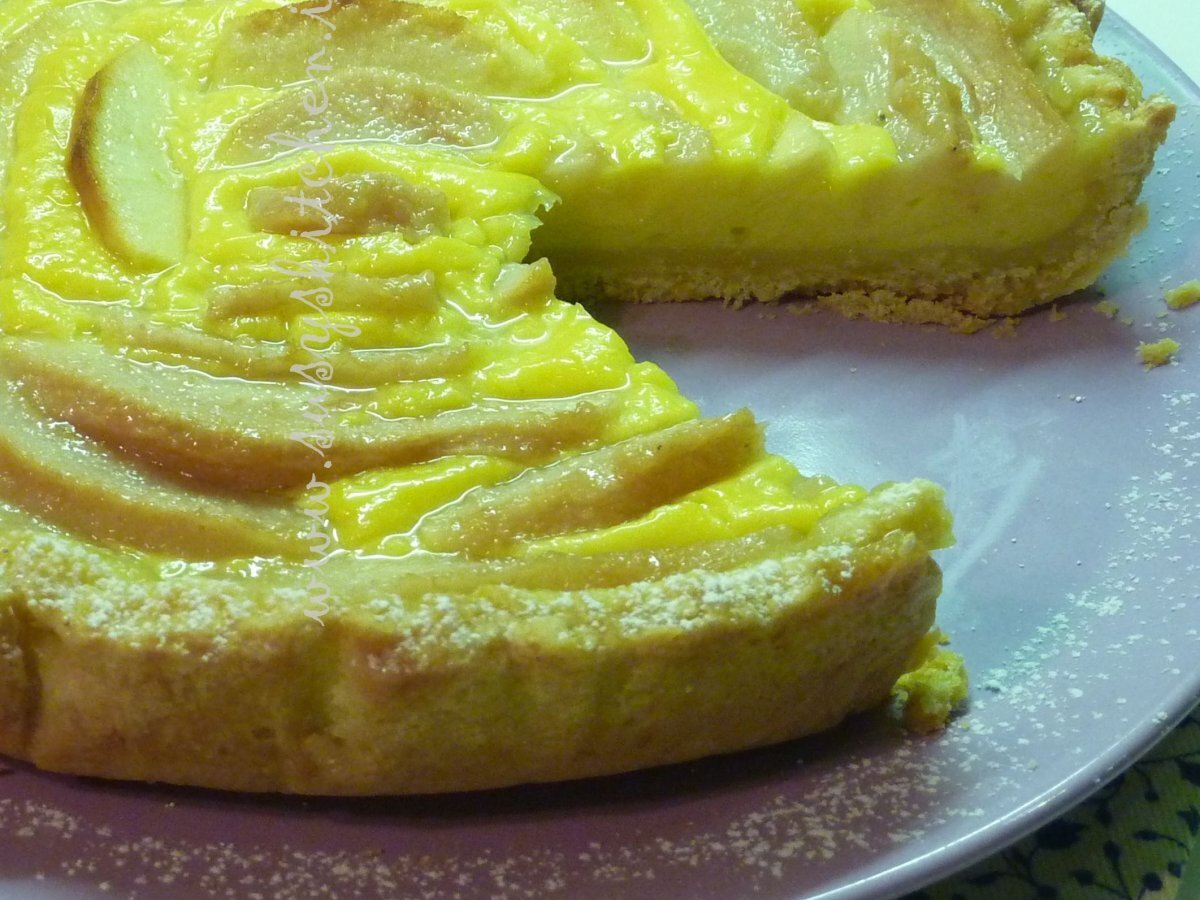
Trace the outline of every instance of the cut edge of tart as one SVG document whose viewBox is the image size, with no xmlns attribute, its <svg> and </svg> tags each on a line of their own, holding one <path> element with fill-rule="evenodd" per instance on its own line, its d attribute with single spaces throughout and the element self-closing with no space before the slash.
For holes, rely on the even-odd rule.
<svg viewBox="0 0 1200 900">
<path fill-rule="evenodd" d="M 535 249 L 552 259 L 566 295 L 645 301 L 814 299 L 851 317 L 944 324 L 970 332 L 992 319 L 1013 316 L 1091 286 L 1148 221 L 1139 193 L 1177 111 L 1163 95 L 1145 96 L 1136 75 L 1122 62 L 1099 54 L 1092 41 L 1104 4 L 1013 0 L 880 0 L 811 4 L 766 0 L 751 7 L 715 0 L 688 0 L 702 26 L 679 24 L 673 34 L 705 45 L 746 79 L 727 91 L 752 111 L 757 171 L 748 175 L 747 158 L 730 152 L 715 164 L 722 173 L 696 192 L 685 166 L 615 170 L 596 189 L 587 176 L 549 169 L 545 180 L 564 197 L 535 239 Z M 691 81 L 671 86 L 681 93 L 717 77 L 717 65 L 694 63 Z M 635 241 L 657 242 L 658 253 L 630 254 L 623 248 Z M 616 221 L 606 212 L 619 196 L 626 212 Z M 729 109 L 716 103 L 693 120 Z"/>
</svg>

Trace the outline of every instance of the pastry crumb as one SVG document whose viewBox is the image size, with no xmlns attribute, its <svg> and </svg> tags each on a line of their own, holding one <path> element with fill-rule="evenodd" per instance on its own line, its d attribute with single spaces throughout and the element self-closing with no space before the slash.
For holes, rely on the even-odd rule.
<svg viewBox="0 0 1200 900">
<path fill-rule="evenodd" d="M 945 649 L 949 638 L 939 630 L 933 630 L 925 637 L 917 651 L 918 666 L 900 677 L 892 691 L 904 728 L 918 734 L 929 734 L 945 728 L 952 714 L 967 698 L 968 678 L 964 661 L 958 653 Z"/>
<path fill-rule="evenodd" d="M 1168 364 L 1180 348 L 1179 342 L 1169 338 L 1165 338 L 1151 343 L 1140 342 L 1136 351 L 1147 370 Z"/>
<path fill-rule="evenodd" d="M 992 336 L 997 339 L 1010 338 L 1015 337 L 1019 320 L 1014 317 L 1005 317 L 997 322 L 992 329 Z"/>
<path fill-rule="evenodd" d="M 1097 312 L 1109 319 L 1114 319 L 1119 312 L 1119 308 L 1116 303 L 1110 300 L 1103 300 L 1096 303 L 1092 308 Z"/>
<path fill-rule="evenodd" d="M 1057 304 L 1053 304 L 1049 314 L 1050 321 L 1055 322 L 1062 321 L 1068 318 L 1068 315 L 1065 311 L 1061 310 Z"/>
<path fill-rule="evenodd" d="M 1200 279 L 1189 281 L 1165 292 L 1164 297 L 1168 307 L 1173 310 L 1178 310 L 1186 308 L 1200 302 Z"/>
<path fill-rule="evenodd" d="M 798 316 L 809 316 L 814 314 L 818 311 L 818 307 L 815 303 L 799 301 L 786 304 L 784 307 L 787 313 Z"/>
</svg>

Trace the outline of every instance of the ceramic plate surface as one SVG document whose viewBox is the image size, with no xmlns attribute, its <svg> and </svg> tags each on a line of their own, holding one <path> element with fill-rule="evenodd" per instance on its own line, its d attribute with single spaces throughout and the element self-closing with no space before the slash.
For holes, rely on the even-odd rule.
<svg viewBox="0 0 1200 900">
<path fill-rule="evenodd" d="M 1154 224 L 1100 283 L 1116 317 L 1099 314 L 1095 292 L 1026 319 L 1015 331 L 959 336 L 943 330 L 849 322 L 830 314 L 795 315 L 789 308 L 729 310 L 713 304 L 600 310 L 641 356 L 657 360 L 713 415 L 748 404 L 768 423 L 771 447 L 811 469 L 863 484 L 925 476 L 946 484 L 961 541 L 938 557 L 947 575 L 939 619 L 969 663 L 973 678 L 970 709 L 944 737 L 908 738 L 881 718 L 860 717 L 831 734 L 762 751 L 626 777 L 470 796 L 359 801 L 266 799 L 53 777 L 16 764 L 0 780 L 0 897 L 349 897 L 792 898 L 886 898 L 930 882 L 1017 838 L 1086 795 L 1144 750 L 1200 699 L 1200 354 L 1200 308 L 1167 313 L 1163 290 L 1200 275 L 1200 99 L 1194 85 L 1116 18 L 1103 28 L 1103 48 L 1131 62 L 1151 90 L 1166 91 L 1182 111 L 1146 193 Z M 1144 372 L 1136 344 L 1170 336 L 1182 345 L 1176 364 Z"/>
</svg>

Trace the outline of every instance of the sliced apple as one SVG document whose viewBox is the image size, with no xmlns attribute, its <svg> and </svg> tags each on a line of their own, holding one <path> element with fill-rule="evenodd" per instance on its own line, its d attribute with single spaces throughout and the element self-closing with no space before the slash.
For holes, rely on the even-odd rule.
<svg viewBox="0 0 1200 900">
<path fill-rule="evenodd" d="M 428 271 L 418 275 L 387 278 L 341 273 L 333 274 L 327 284 L 315 285 L 312 279 L 292 278 L 274 278 L 250 285 L 225 285 L 214 288 L 210 294 L 206 314 L 210 320 L 225 320 L 243 317 L 295 314 L 312 310 L 303 303 L 305 297 L 312 302 L 340 312 L 366 312 L 396 317 L 431 314 L 437 310 L 440 299 L 434 274 Z"/>
<path fill-rule="evenodd" d="M 741 537 L 682 546 L 595 554 L 558 553 L 496 559 L 469 560 L 420 554 L 401 559 L 378 556 L 341 556 L 332 558 L 322 570 L 330 582 L 349 596 L 360 595 L 365 591 L 387 593 L 407 597 L 420 597 L 431 594 L 466 594 L 485 585 L 502 584 L 510 588 L 559 591 L 603 588 L 662 578 L 678 572 L 698 570 L 717 572 L 749 565 L 756 561 L 795 551 L 798 542 L 791 529 L 779 527 Z"/>
<path fill-rule="evenodd" d="M 888 131 L 902 160 L 935 154 L 944 159 L 958 147 L 969 145 L 972 136 L 957 89 L 941 77 L 935 61 L 894 18 L 860 8 L 851 8 L 837 18 L 822 39 L 822 47 L 840 85 L 841 100 L 833 120 L 841 124 L 881 125 Z"/>
<path fill-rule="evenodd" d="M 490 101 L 410 74 L 377 67 L 353 68 L 340 66 L 322 82 L 319 107 L 312 106 L 314 88 L 301 86 L 280 90 L 275 97 L 236 122 L 220 147 L 221 161 L 234 166 L 273 158 L 305 143 L 304 138 L 313 128 L 313 118 L 305 107 L 321 108 L 320 137 L 306 143 L 321 146 L 340 142 L 376 141 L 413 145 L 436 144 L 454 147 L 474 147 L 493 142 L 499 133 L 498 116 Z"/>
<path fill-rule="evenodd" d="M 787 100 L 792 107 L 816 119 L 829 120 L 837 108 L 839 91 L 835 75 L 828 61 L 819 51 L 820 40 L 818 32 L 804 15 L 813 5 L 797 3 L 793 0 L 760 0 L 750 3 L 721 0 L 687 0 L 703 23 L 718 52 L 733 66 Z"/>
<path fill-rule="evenodd" d="M 493 289 L 497 305 L 517 309 L 537 308 L 545 304 L 548 298 L 553 296 L 557 286 L 556 277 L 548 260 L 542 258 L 530 263 L 509 263 L 502 267 Z"/>
<path fill-rule="evenodd" d="M 338 476 L 377 467 L 407 465 L 457 453 L 486 454 L 526 460 L 545 459 L 564 448 L 585 444 L 599 438 L 610 415 L 602 400 L 573 400 L 481 405 L 422 418 L 385 419 L 363 412 L 374 392 L 214 377 L 190 369 L 132 362 L 91 343 L 8 339 L 0 344 L 0 373 L 23 384 L 29 396 L 52 418 L 68 422 L 81 433 L 172 472 L 235 491 L 261 491 L 305 485 L 316 475 Z"/>
<path fill-rule="evenodd" d="M 68 156 L 68 171 L 93 230 L 109 250 L 136 271 L 160 271 L 182 260 L 187 238 L 185 180 L 173 166 L 166 131 L 174 116 L 171 85 L 165 69 L 148 46 L 140 42 L 111 61 L 89 81 L 78 105 Z"/>
<path fill-rule="evenodd" d="M 893 22 L 907 49 L 904 56 L 894 40 L 889 50 L 902 65 L 891 71 L 893 107 L 915 128 L 930 130 L 935 114 L 948 112 L 970 125 L 970 142 L 1000 156 L 1015 175 L 1029 170 L 1069 136 L 1069 128 L 1051 104 L 1010 36 L 1010 30 L 997 22 L 998 13 L 983 4 L 953 0 L 875 0 L 880 15 Z M 916 48 L 934 65 L 936 80 L 918 68 L 909 69 L 911 54 Z M 930 99 L 939 96 L 935 108 L 929 106 Z"/>
<path fill-rule="evenodd" d="M 484 95 L 546 96 L 565 86 L 563 73 L 507 33 L 493 33 L 502 20 L 487 22 L 436 6 L 393 0 L 332 0 L 324 3 L 298 3 L 255 12 L 232 20 L 222 33 L 210 71 L 210 83 L 215 86 L 238 85 L 274 87 L 307 81 L 318 82 L 333 68 L 378 66 Z"/>
<path fill-rule="evenodd" d="M 184 358 L 191 365 L 212 375 L 241 377 L 264 380 L 299 380 L 298 366 L 322 366 L 327 375 L 320 380 L 330 384 L 351 387 L 370 387 L 390 383 L 456 375 L 465 370 L 469 359 L 468 347 L 461 341 L 418 347 L 325 351 L 319 355 L 288 345 L 255 341 L 239 342 L 212 335 L 190 327 L 160 324 L 142 314 L 131 312 L 111 312 L 96 317 L 96 328 L 110 343 L 135 349 L 127 352 L 137 358 L 169 356 Z"/>
<path fill-rule="evenodd" d="M 55 426 L 38 416 L 10 387 L 0 387 L 0 499 L 21 507 L 38 518 L 105 543 L 115 543 L 189 559 L 204 560 L 262 555 L 300 558 L 306 553 L 303 536 L 308 529 L 307 516 L 290 506 L 245 502 L 198 492 L 139 469 L 62 425 Z"/>
<path fill-rule="evenodd" d="M 427 549 L 479 557 L 505 553 L 519 540 L 605 527 L 628 521 L 744 468 L 762 451 L 762 432 L 750 413 L 744 410 L 722 418 L 693 420 L 527 471 L 508 482 L 471 491 L 459 501 L 427 516 L 416 534 Z"/>
<path fill-rule="evenodd" d="M 445 233 L 450 223 L 449 205 L 445 193 L 435 188 L 416 184 L 391 173 L 362 173 L 333 179 L 318 189 L 295 187 L 259 187 L 250 191 L 247 198 L 247 215 L 253 228 L 269 233 L 294 234 L 312 232 L 342 235 L 363 235 L 396 230 L 413 242 L 426 237 Z"/>
</svg>

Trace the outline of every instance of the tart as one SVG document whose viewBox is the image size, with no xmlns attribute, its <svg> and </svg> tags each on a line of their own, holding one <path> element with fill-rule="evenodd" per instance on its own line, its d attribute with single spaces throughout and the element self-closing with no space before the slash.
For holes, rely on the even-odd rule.
<svg viewBox="0 0 1200 900">
<path fill-rule="evenodd" d="M 919 727 L 936 726 L 963 691 L 961 667 L 938 650 L 933 621 L 940 576 L 930 554 L 951 540 L 940 488 L 922 480 L 868 490 L 801 473 L 764 449 L 762 428 L 747 411 L 705 418 L 653 364 L 636 361 L 615 334 L 555 292 L 657 299 L 826 295 L 848 310 L 957 322 L 1014 312 L 1088 283 L 1139 223 L 1136 194 L 1172 111 L 1090 47 L 1091 20 L 1073 6 L 1050 3 L 814 2 L 761 9 L 772 26 L 752 29 L 733 6 L 658 0 L 410 3 L 397 0 L 165 3 L 36 1 L 0 19 L 0 181 L 0 750 L 54 771 L 252 791 L 352 794 L 454 791 L 619 772 L 779 741 L 820 730 L 885 700 L 899 680 Z"/>
<path fill-rule="evenodd" d="M 454 791 L 617 772 L 790 739 L 885 701 L 898 679 L 937 656 L 932 620 L 941 577 L 929 554 L 951 540 L 940 488 L 922 480 L 867 490 L 805 475 L 764 449 L 762 428 L 748 411 L 704 418 L 655 365 L 639 361 L 582 307 L 556 299 L 552 267 L 530 254 L 532 231 L 557 198 L 539 179 L 450 148 L 451 139 L 485 145 L 500 120 L 464 91 L 471 86 L 552 97 L 584 61 L 565 44 L 496 55 L 490 8 L 470 22 L 454 10 L 361 0 L 335 6 L 338 23 L 320 24 L 318 8 L 244 3 L 34 3 L 3 19 L 4 216 L 0 242 L 0 751 L 53 771 L 254 791 L 354 794 Z M 409 53 L 412 79 L 349 58 L 323 81 L 323 56 L 362 41 L 389 64 Z M 312 22 L 340 38 L 314 41 L 296 86 L 286 62 Z M 466 54 L 450 85 L 430 79 L 447 47 Z M 291 115 L 327 116 L 328 134 L 292 128 Z M 389 9 L 399 30 L 374 27 Z"/>
</svg>

